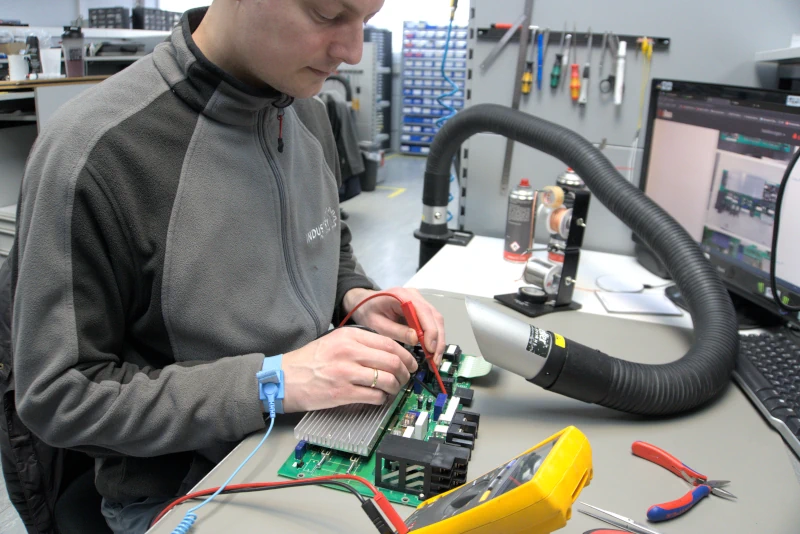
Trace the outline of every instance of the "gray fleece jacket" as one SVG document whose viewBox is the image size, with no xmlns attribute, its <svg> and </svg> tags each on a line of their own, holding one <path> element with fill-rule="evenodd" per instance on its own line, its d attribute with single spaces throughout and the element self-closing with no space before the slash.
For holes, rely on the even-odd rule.
<svg viewBox="0 0 800 534">
<path fill-rule="evenodd" d="M 190 11 L 169 39 L 148 56 L 65 105 L 39 135 L 25 171 L 18 229 L 18 255 L 13 328 L 17 406 L 25 425 L 53 446 L 84 450 L 97 457 L 97 488 L 109 501 L 126 502 L 145 497 L 171 497 L 186 491 L 208 471 L 230 445 L 264 426 L 255 377 L 265 357 L 299 348 L 327 330 L 349 288 L 373 286 L 360 271 L 350 245 L 350 232 L 338 216 L 339 165 L 326 109 L 319 99 L 294 100 L 271 89 L 255 89 L 238 81 L 208 61 L 190 38 L 206 10 Z M 278 114 L 283 112 L 283 151 L 278 150 Z"/>
</svg>

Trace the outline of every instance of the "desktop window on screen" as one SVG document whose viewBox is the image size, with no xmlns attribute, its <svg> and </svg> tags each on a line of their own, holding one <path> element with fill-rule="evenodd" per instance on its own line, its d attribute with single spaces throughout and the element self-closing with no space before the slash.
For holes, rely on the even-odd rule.
<svg viewBox="0 0 800 534">
<path fill-rule="evenodd" d="M 768 275 L 773 225 L 778 187 L 790 159 L 800 144 L 800 115 L 745 105 L 728 100 L 711 98 L 688 98 L 668 93 L 659 93 L 652 130 L 645 192 L 681 223 L 713 261 L 717 259 L 744 269 L 763 279 Z M 776 271 L 779 286 L 800 295 L 800 243 L 797 238 L 800 218 L 800 164 L 792 174 L 783 199 Z M 771 292 L 767 284 L 759 283 L 752 289 L 770 298 Z"/>
</svg>

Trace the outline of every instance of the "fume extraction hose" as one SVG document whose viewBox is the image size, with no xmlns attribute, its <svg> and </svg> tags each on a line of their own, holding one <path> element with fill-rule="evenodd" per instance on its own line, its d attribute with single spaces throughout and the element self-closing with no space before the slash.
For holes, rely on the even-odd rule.
<svg viewBox="0 0 800 534">
<path fill-rule="evenodd" d="M 602 153 L 584 138 L 570 130 L 539 118 L 498 105 L 484 104 L 467 108 L 450 119 L 434 138 L 427 161 L 423 194 L 423 222 L 415 234 L 420 241 L 420 267 L 453 235 L 442 216 L 442 208 L 447 206 L 451 162 L 462 142 L 477 133 L 495 133 L 534 148 L 559 159 L 581 176 L 595 197 L 628 226 L 652 249 L 664 264 L 687 302 L 694 325 L 694 342 L 688 352 L 677 361 L 656 365 L 640 364 L 618 359 L 575 343 L 576 348 L 558 362 L 547 362 L 549 377 L 528 378 L 547 389 L 581 400 L 626 412 L 645 415 L 667 415 L 690 410 L 705 403 L 722 391 L 730 381 L 738 348 L 737 322 L 730 298 L 715 270 L 703 255 L 697 244 L 675 220 L 621 175 Z M 644 345 L 640 351 L 650 350 Z"/>
</svg>

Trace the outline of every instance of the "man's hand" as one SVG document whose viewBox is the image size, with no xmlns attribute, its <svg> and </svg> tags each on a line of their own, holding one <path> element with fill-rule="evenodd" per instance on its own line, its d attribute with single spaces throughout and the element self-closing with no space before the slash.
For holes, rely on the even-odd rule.
<svg viewBox="0 0 800 534">
<path fill-rule="evenodd" d="M 416 345 L 418 341 L 416 332 L 407 325 L 399 301 L 390 297 L 378 297 L 364 304 L 352 315 L 355 322 L 373 329 L 379 333 L 410 345 Z M 444 320 L 440 313 L 421 296 L 417 289 L 393 288 L 381 292 L 394 294 L 403 300 L 413 302 L 418 318 L 423 330 L 426 350 L 433 355 L 437 366 L 441 364 L 442 356 L 445 349 L 445 343 Z M 361 301 L 376 291 L 366 289 L 357 288 L 351 290 L 346 293 L 343 301 L 345 309 L 349 312 Z"/>
<path fill-rule="evenodd" d="M 285 383 L 284 412 L 291 412 L 315 410 L 355 403 L 381 405 L 389 394 L 396 394 L 418 368 L 413 356 L 401 346 L 387 337 L 356 328 L 342 328 L 333 331 L 297 350 L 284 354 L 282 362 Z M 377 380 L 372 387 L 377 369 Z"/>
</svg>

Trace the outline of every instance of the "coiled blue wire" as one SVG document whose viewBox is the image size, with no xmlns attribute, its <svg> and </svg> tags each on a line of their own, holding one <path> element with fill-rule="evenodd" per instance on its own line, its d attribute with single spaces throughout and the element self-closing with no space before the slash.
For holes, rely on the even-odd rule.
<svg viewBox="0 0 800 534">
<path fill-rule="evenodd" d="M 194 512 L 208 503 L 221 493 L 244 466 L 256 453 L 265 442 L 269 436 L 274 426 L 274 417 L 271 417 L 269 427 L 261 441 L 255 448 L 235 470 L 229 477 L 217 490 L 217 491 L 201 503 L 188 511 L 181 522 L 173 529 L 172 534 L 187 534 L 198 518 Z"/>
<path fill-rule="evenodd" d="M 457 110 L 443 101 L 444 98 L 452 97 L 458 93 L 460 89 L 456 83 L 446 75 L 445 64 L 446 64 L 454 17 L 451 15 L 448 28 L 443 57 L 440 70 L 442 75 L 452 88 L 450 92 L 441 94 L 437 99 L 438 103 L 449 110 L 449 114 L 438 119 L 437 119 L 435 123 L 437 127 L 441 127 L 447 120 L 456 114 Z"/>
</svg>

